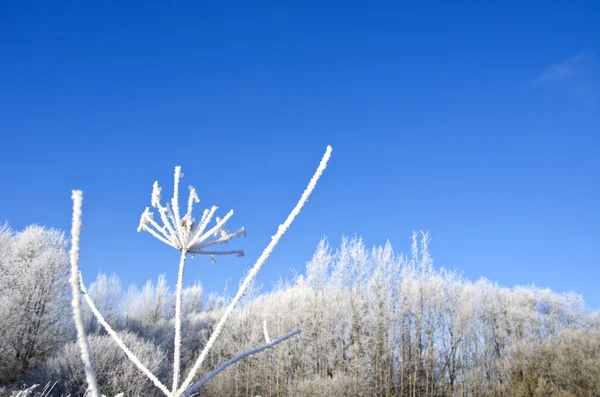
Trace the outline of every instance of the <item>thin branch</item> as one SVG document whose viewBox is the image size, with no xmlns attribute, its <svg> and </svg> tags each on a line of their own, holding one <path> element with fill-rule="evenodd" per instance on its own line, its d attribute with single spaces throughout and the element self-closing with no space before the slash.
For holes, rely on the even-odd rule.
<svg viewBox="0 0 600 397">
<path fill-rule="evenodd" d="M 140 229 L 148 232 L 156 238 L 166 244 L 175 248 L 175 249 L 179 249 L 179 247 L 178 247 L 158 234 L 157 232 L 146 225 L 145 225 Z"/>
<path fill-rule="evenodd" d="M 174 239 L 170 233 L 166 228 L 167 227 L 162 227 L 153 219 L 152 214 L 152 213 L 148 211 L 148 207 L 147 210 L 148 214 L 147 218 L 147 222 L 152 226 L 159 232 L 161 233 L 161 235 L 171 242 L 172 246 L 176 240 L 177 239 Z"/>
<path fill-rule="evenodd" d="M 187 212 L 185 216 L 184 215 L 184 219 L 191 220 L 192 218 L 193 203 L 199 203 L 200 201 L 196 191 L 194 187 L 193 186 L 189 186 L 190 194 L 189 192 L 188 203 Z"/>
<path fill-rule="evenodd" d="M 178 241 L 177 233 L 172 226 L 167 213 L 167 209 L 158 202 L 158 208 L 159 214 L 163 223 L 165 227 L 169 232 L 170 238 L 169 240 L 174 241 Z"/>
<path fill-rule="evenodd" d="M 242 250 L 219 251 L 214 251 L 196 250 L 190 250 L 189 253 L 192 254 L 218 255 L 231 255 L 244 256 L 244 251 Z"/>
<path fill-rule="evenodd" d="M 190 397 L 194 393 L 205 383 L 217 375 L 228 367 L 245 358 L 270 348 L 296 335 L 300 334 L 300 330 L 295 330 L 263 345 L 251 349 L 229 360 L 208 374 L 202 379 L 191 386 L 180 396 L 185 397 Z"/>
<path fill-rule="evenodd" d="M 184 238 L 180 215 L 179 210 L 179 186 L 180 178 L 184 175 L 182 175 L 180 166 L 176 166 L 174 176 L 174 193 L 171 202 L 173 213 L 173 219 L 180 241 L 183 242 Z"/>
<path fill-rule="evenodd" d="M 75 190 L 72 192 L 73 208 L 73 214 L 71 236 L 71 248 L 70 252 L 71 270 L 70 282 L 72 293 L 72 301 L 73 315 L 77 333 L 77 342 L 79 346 L 81 359 L 84 366 L 86 380 L 88 384 L 91 397 L 98 397 L 99 393 L 95 372 L 92 365 L 81 312 L 80 292 L 78 283 L 79 269 L 80 235 L 82 220 L 82 204 L 83 196 L 81 191 Z"/>
<path fill-rule="evenodd" d="M 194 244 L 191 248 L 197 250 L 213 245 L 227 243 L 236 237 L 244 236 L 248 235 L 244 227 L 243 227 L 238 230 L 232 233 L 226 230 L 221 232 L 221 237 L 214 240 L 206 241 Z"/>
<path fill-rule="evenodd" d="M 217 206 L 212 206 L 210 210 L 206 209 L 204 211 L 201 219 L 196 230 L 195 229 L 194 234 L 191 240 L 191 241 L 195 241 L 202 234 L 218 208 Z"/>
<path fill-rule="evenodd" d="M 316 185 L 316 184 L 326 167 L 331 155 L 332 148 L 329 145 L 316 171 L 302 195 L 300 199 L 283 224 L 279 226 L 276 234 L 272 237 L 271 241 L 257 260 L 255 264 L 240 287 L 236 295 L 222 316 L 197 360 L 183 383 L 176 394 L 177 396 L 187 389 L 191 383 L 198 370 L 207 356 L 215 341 L 219 336 L 229 316 L 237 304 L 245 294 L 247 289 L 279 241 L 291 224 L 309 198 Z"/>
</svg>

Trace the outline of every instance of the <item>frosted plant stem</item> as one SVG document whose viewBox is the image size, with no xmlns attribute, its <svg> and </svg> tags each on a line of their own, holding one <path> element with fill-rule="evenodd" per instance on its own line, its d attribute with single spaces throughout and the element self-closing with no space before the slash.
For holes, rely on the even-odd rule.
<svg viewBox="0 0 600 397">
<path fill-rule="evenodd" d="M 182 176 L 181 169 L 180 165 L 175 167 L 174 182 L 174 192 L 173 197 L 171 201 L 171 204 L 173 212 L 173 220 L 175 224 L 175 230 L 177 231 L 180 241 L 184 241 L 183 238 L 184 237 L 183 232 L 179 210 L 179 199 L 178 195 L 179 191 L 179 185 L 180 179 Z"/>
<path fill-rule="evenodd" d="M 217 375 L 228 367 L 245 358 L 270 348 L 300 333 L 300 330 L 295 330 L 263 345 L 251 349 L 227 361 L 208 374 L 202 379 L 195 383 L 180 396 L 184 397 L 190 397 L 194 393 L 205 383 Z"/>
<path fill-rule="evenodd" d="M 124 343 L 113 328 L 107 323 L 102 315 L 95 305 L 93 301 L 89 296 L 80 273 L 79 278 L 81 291 L 90 309 L 97 319 L 107 332 L 135 366 L 151 380 L 155 386 L 161 390 L 165 395 L 170 397 L 171 394 L 167 387 L 161 383 L 155 375 L 145 366 L 141 362 L 138 358 Z"/>
<path fill-rule="evenodd" d="M 82 221 L 82 209 L 81 211 L 83 197 L 82 192 L 78 190 L 72 191 L 73 209 L 73 214 L 71 234 L 71 248 L 70 252 L 71 270 L 70 282 L 72 291 L 72 304 L 74 320 L 77 333 L 77 342 L 79 346 L 81 359 L 83 364 L 89 393 L 92 397 L 98 397 L 99 395 L 95 371 L 91 363 L 90 355 L 81 312 L 80 292 L 78 280 L 80 275 L 79 268 L 80 236 Z"/>
<path fill-rule="evenodd" d="M 177 391 L 180 373 L 181 339 L 181 310 L 183 287 L 183 280 L 186 251 L 182 249 L 180 259 L 177 284 L 176 297 L 175 320 L 174 356 L 173 363 L 173 375 L 172 394 Z"/>
<path fill-rule="evenodd" d="M 291 224 L 309 198 L 325 168 L 331 155 L 332 148 L 329 145 L 316 171 L 302 195 L 300 199 L 283 224 L 279 226 L 276 234 L 272 237 L 271 241 L 257 260 L 255 264 L 240 287 L 236 295 L 225 311 L 211 335 L 207 343 L 185 380 L 173 397 L 181 396 L 184 391 L 188 388 L 196 374 L 225 325 L 229 316 L 239 301 L 243 298 L 247 289 L 279 241 Z"/>
</svg>

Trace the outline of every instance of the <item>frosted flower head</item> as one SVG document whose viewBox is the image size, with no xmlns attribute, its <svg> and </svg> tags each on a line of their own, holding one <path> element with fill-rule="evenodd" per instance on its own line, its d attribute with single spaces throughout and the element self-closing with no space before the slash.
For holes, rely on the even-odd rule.
<svg viewBox="0 0 600 397">
<path fill-rule="evenodd" d="M 192 254 L 209 254 L 212 259 L 216 255 L 234 254 L 238 256 L 244 256 L 243 250 L 221 251 L 210 251 L 205 249 L 212 245 L 226 243 L 235 237 L 246 236 L 246 231 L 242 228 L 232 233 L 225 227 L 226 223 L 233 214 L 233 209 L 223 218 L 216 217 L 216 225 L 207 230 L 209 224 L 217 209 L 216 205 L 209 209 L 205 209 L 200 220 L 196 221 L 192 216 L 193 206 L 200 202 L 196 190 L 191 186 L 185 215 L 181 216 L 179 206 L 179 183 L 182 176 L 181 167 L 175 167 L 173 197 L 170 202 L 163 206 L 161 192 L 162 188 L 158 185 L 158 181 L 154 182 L 151 198 L 151 206 L 157 210 L 162 226 L 154 218 L 154 214 L 148 206 L 141 215 L 138 232 L 147 231 L 161 241 L 180 251 Z"/>
</svg>

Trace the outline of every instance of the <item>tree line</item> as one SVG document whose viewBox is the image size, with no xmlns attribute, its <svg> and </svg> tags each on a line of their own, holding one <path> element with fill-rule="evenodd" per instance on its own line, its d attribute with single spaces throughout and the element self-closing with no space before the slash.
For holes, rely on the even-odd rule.
<svg viewBox="0 0 600 397">
<path fill-rule="evenodd" d="M 579 294 L 561 294 L 533 286 L 503 287 L 487 280 L 468 281 L 455 271 L 435 268 L 428 249 L 429 235 L 414 233 L 408 254 L 396 253 L 390 243 L 368 249 L 360 238 L 344 238 L 336 250 L 324 238 L 302 272 L 278 283 L 264 294 L 254 285 L 209 356 L 199 378 L 227 360 L 265 340 L 265 333 L 278 336 L 296 328 L 301 330 L 300 336 L 234 365 L 205 385 L 200 395 L 215 396 L 525 396 L 600 396 L 600 315 L 587 309 Z M 0 228 L 0 386 L 55 382 L 51 395 L 84 395 L 85 385 L 69 311 L 67 243 L 62 232 L 33 225 L 19 232 L 6 226 Z M 124 340 L 152 371 L 168 378 L 173 350 L 174 293 L 163 275 L 139 288 L 134 286 L 124 289 L 116 275 L 99 274 L 87 291 L 110 324 L 122 334 Z M 160 395 L 111 342 L 88 309 L 84 316 L 99 382 L 106 386 L 105 395 L 149 396 Z M 206 297 L 199 282 L 185 288 L 183 295 L 183 370 L 187 368 L 202 349 L 230 297 L 212 294 Z"/>
</svg>

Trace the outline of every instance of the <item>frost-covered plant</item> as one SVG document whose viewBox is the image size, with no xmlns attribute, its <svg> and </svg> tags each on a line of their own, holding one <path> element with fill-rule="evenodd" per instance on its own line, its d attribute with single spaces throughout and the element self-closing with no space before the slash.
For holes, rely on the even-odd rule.
<svg viewBox="0 0 600 397">
<path fill-rule="evenodd" d="M 187 212 L 182 217 L 179 206 L 179 182 L 183 175 L 179 166 L 175 168 L 173 197 L 167 205 L 162 204 L 161 189 L 158 182 L 154 182 L 151 199 L 151 206 L 158 211 L 160 221 L 154 220 L 154 213 L 147 207 L 141 217 L 138 231 L 146 231 L 162 242 L 180 251 L 180 258 L 176 293 L 174 350 L 172 386 L 170 390 L 140 360 L 127 346 L 115 330 L 107 323 L 87 292 L 78 268 L 79 246 L 79 235 L 81 227 L 81 208 L 82 194 L 79 190 L 72 193 L 74 203 L 71 253 L 72 273 L 71 283 L 73 292 L 73 311 L 78 333 L 78 342 L 89 388 L 89 394 L 94 397 L 99 395 L 96 383 L 96 377 L 92 367 L 79 304 L 80 291 L 98 321 L 131 361 L 168 397 L 191 396 L 206 382 L 226 368 L 243 358 L 269 348 L 300 333 L 296 330 L 270 341 L 265 324 L 264 329 L 266 344 L 251 349 L 237 356 L 225 363 L 196 383 L 192 384 L 194 378 L 223 329 L 231 313 L 243 297 L 262 266 L 310 196 L 324 170 L 331 155 L 332 148 L 328 146 L 325 154 L 302 196 L 285 221 L 280 225 L 269 243 L 246 276 L 233 299 L 225 309 L 209 339 L 184 380 L 180 384 L 182 295 L 185 262 L 188 255 L 209 254 L 214 263 L 216 255 L 231 255 L 243 256 L 243 250 L 212 250 L 206 248 L 219 244 L 228 243 L 232 238 L 247 235 L 243 228 L 231 233 L 225 226 L 233 214 L 233 209 L 223 218 L 216 217 L 216 224 L 211 228 L 207 228 L 218 207 L 206 208 L 198 221 L 192 217 L 193 205 L 200 202 L 195 189 L 191 186 L 187 206 Z M 79 291 L 76 284 L 76 278 L 79 282 Z"/>
<path fill-rule="evenodd" d="M 195 189 L 191 185 L 187 206 L 187 213 L 182 217 L 179 208 L 179 185 L 180 179 L 183 175 L 179 166 L 175 168 L 173 197 L 170 204 L 162 205 L 161 188 L 156 180 L 153 186 L 151 204 L 160 214 L 161 225 L 154 220 L 153 214 L 147 206 L 141 217 L 138 232 L 147 231 L 159 240 L 181 252 L 176 290 L 175 323 L 175 329 L 172 394 L 176 392 L 179 385 L 181 350 L 181 308 L 183 285 L 183 278 L 186 256 L 190 254 L 209 254 L 214 262 L 215 255 L 222 255 L 235 254 L 239 256 L 244 256 L 243 250 L 218 251 L 208 251 L 204 248 L 217 244 L 228 243 L 232 238 L 246 235 L 244 228 L 232 233 L 225 227 L 226 223 L 233 214 L 233 209 L 222 219 L 216 217 L 216 225 L 210 229 L 206 230 L 217 208 L 205 209 L 201 218 L 198 222 L 192 217 L 193 204 L 200 201 Z"/>
<path fill-rule="evenodd" d="M 92 357 L 98 384 L 101 385 L 102 393 L 108 396 L 114 396 L 118 393 L 123 393 L 127 396 L 159 397 L 163 394 L 145 377 L 139 375 L 139 370 L 125 355 L 108 335 L 89 335 L 88 340 L 89 352 Z M 69 392 L 73 396 L 83 396 L 88 388 L 84 371 L 81 367 L 79 348 L 77 344 L 73 342 L 64 345 L 61 350 L 37 369 L 37 376 L 40 382 L 59 380 L 54 390 L 55 394 L 66 396 Z M 119 331 L 118 335 L 126 344 L 152 372 L 160 376 L 166 376 L 170 370 L 169 359 L 164 351 L 150 341 L 145 340 L 130 332 Z"/>
<path fill-rule="evenodd" d="M 47 357 L 69 336 L 61 332 L 65 325 L 66 304 L 69 300 L 68 267 L 69 259 L 66 253 L 67 241 L 63 233 L 57 230 L 34 225 L 17 232 L 0 223 L 0 384 L 7 385 L 26 377 L 32 368 Z"/>
</svg>

